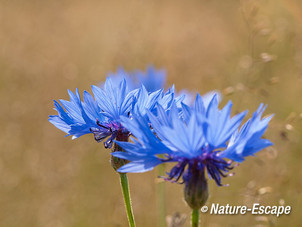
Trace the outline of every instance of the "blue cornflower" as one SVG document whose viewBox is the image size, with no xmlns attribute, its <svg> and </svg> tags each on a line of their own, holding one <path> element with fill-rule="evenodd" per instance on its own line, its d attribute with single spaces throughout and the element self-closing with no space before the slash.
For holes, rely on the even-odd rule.
<svg viewBox="0 0 302 227">
<path fill-rule="evenodd" d="M 82 102 L 77 88 L 76 91 L 76 95 L 69 91 L 70 101 L 60 100 L 60 104 L 55 100 L 55 109 L 58 113 L 58 115 L 51 115 L 48 120 L 58 128 L 67 133 L 67 135 L 72 135 L 73 139 L 88 133 L 93 133 L 96 140 L 100 142 L 109 136 L 109 138 L 104 144 L 106 148 L 112 148 L 113 139 L 126 136 L 130 133 L 120 124 L 120 117 L 129 115 L 132 107 L 134 95 L 136 91 L 127 92 L 126 80 L 122 80 L 117 86 L 113 86 L 111 79 L 107 79 L 103 90 L 96 86 L 92 86 L 92 89 L 95 99 L 91 96 L 88 92 L 84 91 L 84 101 Z"/>
<path fill-rule="evenodd" d="M 138 71 L 134 72 L 134 74 L 136 77 L 139 84 L 143 84 L 149 92 L 151 92 L 155 91 L 164 87 L 166 83 L 166 73 L 164 69 L 156 70 L 154 67 L 150 66 L 148 68 L 147 66 L 146 72 Z"/>
<path fill-rule="evenodd" d="M 55 100 L 55 109 L 58 113 L 58 115 L 52 115 L 49 117 L 49 121 L 68 135 L 72 135 L 73 139 L 89 133 L 93 133 L 96 141 L 100 142 L 107 138 L 108 138 L 104 144 L 105 148 L 111 148 L 113 144 L 113 140 L 127 141 L 130 133 L 121 123 L 121 117 L 131 117 L 132 113 L 137 114 L 147 117 L 146 110 L 155 113 L 157 107 L 156 103 L 162 104 L 166 110 L 170 108 L 173 102 L 181 102 L 181 97 L 177 99 L 174 98 L 174 89 L 172 88 L 168 90 L 165 94 L 162 89 L 154 92 L 147 92 L 146 88 L 142 85 L 139 89 L 135 89 L 130 91 L 127 88 L 127 83 L 125 79 L 116 84 L 112 82 L 111 78 L 107 78 L 103 88 L 92 86 L 92 90 L 94 98 L 85 90 L 83 96 L 84 100 L 82 102 L 77 88 L 75 94 L 68 90 L 70 101 L 60 100 L 60 103 Z"/>
<path fill-rule="evenodd" d="M 122 67 L 121 67 L 117 69 L 116 73 L 108 73 L 108 76 L 111 80 L 113 85 L 117 85 L 120 84 L 121 81 L 126 80 L 127 86 L 128 91 L 131 91 L 140 87 L 134 74 L 130 72 L 125 71 Z M 101 87 L 105 86 L 104 85 L 104 83 L 101 83 Z"/>
<path fill-rule="evenodd" d="M 157 109 L 157 116 L 147 111 L 151 126 L 142 116 L 134 115 L 132 119 L 126 118 L 122 118 L 122 123 L 138 140 L 132 139 L 133 143 L 125 142 L 116 142 L 128 152 L 117 152 L 113 154 L 116 157 L 126 159 L 131 162 L 125 165 L 118 170 L 120 172 L 143 172 L 151 170 L 157 165 L 168 162 L 176 162 L 176 164 L 167 175 L 166 180 L 176 182 L 182 179 L 185 184 L 185 194 L 186 200 L 192 208 L 198 207 L 204 203 L 207 197 L 207 183 L 205 177 L 205 173 L 221 187 L 221 178 L 227 176 L 228 172 L 233 168 L 232 161 L 241 162 L 247 156 L 252 155 L 268 146 L 272 145 L 271 141 L 261 138 L 266 129 L 271 117 L 261 119 L 261 115 L 265 109 L 262 104 L 249 120 L 240 128 L 241 123 L 247 112 L 242 112 L 230 118 L 232 104 L 230 101 L 221 111 L 218 107 L 218 99 L 216 94 L 207 106 L 205 106 L 201 97 L 197 95 L 193 108 L 183 105 L 183 111 L 179 111 L 175 104 L 168 112 L 159 105 Z M 191 193 L 195 194 L 194 198 L 190 197 Z M 203 197 L 198 200 L 196 196 Z"/>
<path fill-rule="evenodd" d="M 112 81 L 113 84 L 118 84 L 125 79 L 127 83 L 127 86 L 130 91 L 139 88 L 143 85 L 148 93 L 163 90 L 166 85 L 166 72 L 162 69 L 157 70 L 152 66 L 148 66 L 145 72 L 138 70 L 131 72 L 126 71 L 122 68 L 118 68 L 117 73 L 109 73 L 108 76 Z M 187 105 L 191 106 L 194 101 L 194 93 L 184 89 L 178 92 L 175 91 L 174 84 L 166 93 L 173 92 L 173 96 L 178 97 L 179 101 L 177 101 L 177 107 L 181 106 L 181 102 Z M 217 91 L 210 91 L 202 96 L 205 104 L 207 106 L 215 93 L 216 95 L 217 93 L 219 101 L 221 100 L 221 93 Z M 101 87 L 105 86 L 101 83 Z M 168 99 L 168 97 L 165 98 Z"/>
<path fill-rule="evenodd" d="M 116 73 L 109 73 L 108 75 L 112 80 L 115 84 L 117 84 L 124 79 L 127 81 L 128 87 L 129 90 L 133 90 L 141 87 L 141 85 L 145 85 L 144 86 L 148 92 L 153 92 L 161 89 L 165 87 L 166 83 L 166 74 L 165 70 L 161 69 L 157 70 L 152 66 L 148 66 L 150 67 L 147 67 L 146 72 L 145 72 L 138 70 L 131 72 L 126 72 L 123 68 L 119 68 Z"/>
</svg>

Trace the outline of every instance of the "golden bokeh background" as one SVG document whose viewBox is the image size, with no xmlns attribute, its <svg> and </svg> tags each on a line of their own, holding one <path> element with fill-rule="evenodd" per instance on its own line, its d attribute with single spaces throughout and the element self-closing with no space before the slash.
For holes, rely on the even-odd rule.
<svg viewBox="0 0 302 227">
<path fill-rule="evenodd" d="M 211 196 L 207 204 L 215 203 L 235 205 L 249 205 L 256 202 L 266 205 L 292 205 L 292 214 L 282 217 L 245 215 L 227 216 L 201 215 L 201 226 L 299 226 L 302 222 L 302 173 L 301 169 L 302 125 L 302 5 L 300 0 L 240 0 L 144 1 L 132 0 L 128 1 L 64 0 L 43 1 L 33 0 L 0 0 L 0 128 L 0 226 L 7 227 L 37 227 L 128 226 L 117 174 L 112 170 L 109 161 L 109 151 L 95 142 L 92 135 L 87 135 L 73 141 L 48 122 L 48 114 L 54 114 L 52 99 L 68 99 L 67 89 L 90 90 L 90 85 L 104 81 L 108 72 L 114 72 L 121 65 L 127 70 L 144 69 L 149 64 L 166 69 L 169 85 L 175 84 L 178 90 L 185 88 L 202 94 L 214 89 L 220 90 L 224 94 L 223 104 L 231 98 L 234 104 L 233 113 L 247 109 L 254 112 L 261 101 L 269 105 L 265 114 L 276 113 L 265 136 L 276 144 L 251 158 L 234 170 L 237 175 L 223 179 L 223 183 L 229 183 L 230 187 L 218 187 L 211 181 L 210 186 Z M 129 178 L 137 226 L 156 226 L 156 196 L 157 172 L 140 174 L 129 174 Z M 181 185 L 166 183 L 167 216 L 179 213 L 188 216 L 184 226 L 189 226 L 190 209 L 183 203 Z"/>
</svg>

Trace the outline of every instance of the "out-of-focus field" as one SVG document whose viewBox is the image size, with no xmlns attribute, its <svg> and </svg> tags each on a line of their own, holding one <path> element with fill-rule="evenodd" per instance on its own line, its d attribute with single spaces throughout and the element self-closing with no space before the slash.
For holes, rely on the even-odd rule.
<svg viewBox="0 0 302 227">
<path fill-rule="evenodd" d="M 104 80 L 107 73 L 115 71 L 119 65 L 127 70 L 144 69 L 150 63 L 167 71 L 169 84 L 175 84 L 178 90 L 185 88 L 203 93 L 216 89 L 224 94 L 223 104 L 231 98 L 234 104 L 233 113 L 247 109 L 254 111 L 261 101 L 269 105 L 265 114 L 276 113 L 265 136 L 275 143 L 273 147 L 260 152 L 235 169 L 236 176 L 223 179 L 223 183 L 229 183 L 230 187 L 218 187 L 211 181 L 210 186 L 211 196 L 207 204 L 215 203 L 235 205 L 249 205 L 256 202 L 266 205 L 292 205 L 292 214 L 283 217 L 245 215 L 227 216 L 201 215 L 202 226 L 300 226 L 302 222 L 302 172 L 301 168 L 302 158 L 302 104 L 302 5 L 300 0 L 218 1 L 195 0 L 191 1 L 69 1 L 8 0 L 0 2 L 0 210 L 0 226 L 8 227 L 123 226 L 128 226 L 117 175 L 112 169 L 109 162 L 109 151 L 95 142 L 92 135 L 87 135 L 75 140 L 64 138 L 64 134 L 47 121 L 48 115 L 57 113 L 53 110 L 53 99 L 68 99 L 67 89 L 90 90 L 90 86 Z M 142 174 L 129 174 L 137 226 L 156 226 L 156 171 Z M 188 215 L 191 211 L 182 200 L 182 186 L 166 182 L 167 204 L 167 215 L 173 215 L 176 211 Z M 184 226 L 189 226 L 189 217 Z"/>
</svg>

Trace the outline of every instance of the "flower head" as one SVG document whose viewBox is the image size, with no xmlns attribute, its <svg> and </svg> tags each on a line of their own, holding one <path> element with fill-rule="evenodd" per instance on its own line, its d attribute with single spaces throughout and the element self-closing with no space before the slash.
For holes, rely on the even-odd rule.
<svg viewBox="0 0 302 227">
<path fill-rule="evenodd" d="M 146 88 L 142 85 L 140 88 L 128 91 L 126 79 L 124 79 L 117 84 L 114 84 L 110 78 L 107 78 L 103 88 L 92 86 L 93 98 L 88 92 L 84 91 L 82 102 L 77 88 L 75 94 L 68 90 L 70 101 L 60 100 L 60 102 L 55 101 L 55 109 L 58 113 L 58 115 L 52 115 L 49 117 L 49 121 L 68 135 L 72 135 L 73 139 L 89 133 L 93 133 L 96 141 L 100 142 L 108 138 L 104 143 L 105 148 L 112 148 L 114 138 L 121 141 L 126 141 L 130 134 L 129 130 L 124 127 L 121 121 L 122 116 L 123 117 L 127 118 L 132 116 L 132 114 L 138 114 L 147 118 L 146 110 L 155 113 L 157 108 L 157 103 L 161 103 L 166 109 L 169 109 L 174 101 L 174 90 L 170 89 L 164 94 L 163 89 L 153 92 L 147 92 Z M 181 97 L 176 100 L 181 101 Z"/>
<path fill-rule="evenodd" d="M 148 68 L 147 66 L 146 72 L 138 71 L 137 71 L 134 73 L 139 83 L 139 84 L 143 84 L 149 92 L 152 92 L 162 88 L 164 88 L 164 87 L 166 83 L 166 73 L 164 69 L 156 70 L 154 67 L 150 66 Z"/>
<path fill-rule="evenodd" d="M 174 182 L 183 181 L 187 187 L 191 187 L 201 184 L 206 184 L 205 173 L 220 186 L 222 177 L 226 177 L 229 171 L 233 168 L 232 161 L 242 161 L 247 156 L 249 156 L 268 146 L 273 144 L 269 141 L 261 138 L 266 129 L 271 117 L 260 119 L 264 109 L 262 104 L 252 117 L 240 129 L 240 125 L 246 113 L 246 111 L 231 117 L 231 108 L 232 104 L 230 101 L 221 111 L 218 107 L 218 97 L 215 95 L 207 106 L 204 105 L 201 96 L 197 95 L 193 108 L 184 105 L 182 112 L 174 104 L 170 110 L 166 111 L 161 105 L 157 106 L 158 114 L 154 115 L 149 111 L 147 111 L 152 128 L 150 128 L 148 123 L 143 117 L 135 115 L 132 119 L 122 117 L 121 123 L 137 138 L 132 140 L 134 143 L 116 142 L 128 152 L 117 152 L 112 155 L 122 158 L 127 159 L 131 162 L 125 165 L 118 170 L 121 172 L 144 172 L 152 169 L 159 164 L 169 162 L 175 162 L 176 164 L 170 171 L 165 179 Z M 192 204 L 192 207 L 198 206 L 202 203 Z M 201 200 L 204 201 L 206 192 Z"/>
<path fill-rule="evenodd" d="M 133 73 L 125 71 L 121 66 L 120 69 L 119 67 L 115 73 L 108 73 L 108 77 L 112 82 L 113 85 L 117 85 L 124 80 L 126 80 L 128 92 L 129 91 L 136 89 L 140 87 L 133 74 Z M 105 83 L 102 82 L 100 85 L 100 87 L 104 88 Z"/>
<path fill-rule="evenodd" d="M 70 101 L 60 100 L 60 103 L 55 100 L 55 109 L 58 113 L 58 115 L 51 115 L 48 120 L 58 128 L 67 133 L 67 135 L 71 135 L 75 138 L 92 132 L 99 143 L 109 136 L 109 139 L 104 144 L 106 148 L 111 148 L 114 139 L 118 136 L 124 134 L 128 135 L 130 133 L 120 124 L 120 116 L 129 116 L 132 106 L 134 91 L 130 92 L 127 92 L 126 80 L 122 80 L 118 85 L 113 86 L 111 79 L 107 79 L 104 86 L 104 90 L 92 85 L 92 89 L 95 99 L 87 92 L 85 90 L 83 96 L 84 100 L 82 102 L 77 88 L 75 95 L 69 90 Z"/>
<path fill-rule="evenodd" d="M 166 75 L 165 70 L 161 69 L 157 70 L 152 66 L 147 67 L 147 68 L 145 72 L 138 70 L 131 72 L 126 72 L 123 68 L 119 68 L 116 73 L 109 73 L 109 78 L 111 78 L 114 83 L 117 84 L 123 80 L 124 78 L 127 82 L 129 90 L 133 90 L 141 87 L 141 85 L 145 85 L 144 86 L 148 92 L 153 92 L 164 88 L 166 84 Z"/>
</svg>

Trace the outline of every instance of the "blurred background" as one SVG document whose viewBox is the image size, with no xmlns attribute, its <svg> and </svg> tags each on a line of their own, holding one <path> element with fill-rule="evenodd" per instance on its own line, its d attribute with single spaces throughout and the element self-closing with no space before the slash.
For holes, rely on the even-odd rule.
<svg viewBox="0 0 302 227">
<path fill-rule="evenodd" d="M 203 94 L 214 89 L 221 90 L 223 97 L 222 106 L 231 98 L 234 104 L 233 113 L 247 109 L 253 112 L 261 102 L 268 104 L 266 114 L 276 113 L 265 136 L 276 144 L 251 158 L 234 170 L 235 176 L 222 179 L 230 187 L 218 187 L 211 181 L 208 204 L 215 203 L 235 205 L 249 205 L 257 201 L 263 205 L 291 205 L 293 210 L 290 215 L 278 217 L 245 215 L 229 216 L 200 215 L 202 226 L 299 226 L 302 222 L 302 173 L 301 169 L 302 153 L 301 149 L 302 119 L 302 3 L 298 0 L 239 0 L 221 1 L 216 0 L 168 1 L 131 1 L 61 0 L 46 1 L 30 0 L 0 1 L 0 128 L 0 226 L 10 227 L 21 226 L 63 227 L 76 226 L 128 226 L 117 175 L 112 169 L 109 162 L 109 153 L 89 135 L 73 140 L 48 122 L 48 115 L 57 113 L 53 110 L 53 99 L 68 99 L 67 89 L 90 90 L 90 86 L 105 80 L 107 73 L 115 72 L 119 65 L 130 71 L 137 69 L 143 70 L 150 64 L 167 71 L 169 85 L 175 84 L 178 90 L 185 88 Z M 158 174 L 154 171 L 142 174 L 129 174 L 133 203 L 137 226 L 155 226 L 157 209 L 155 192 Z M 189 226 L 190 208 L 183 202 L 181 185 L 166 183 L 167 215 L 172 216 L 178 212 L 181 218 L 188 216 L 184 226 Z"/>
</svg>

